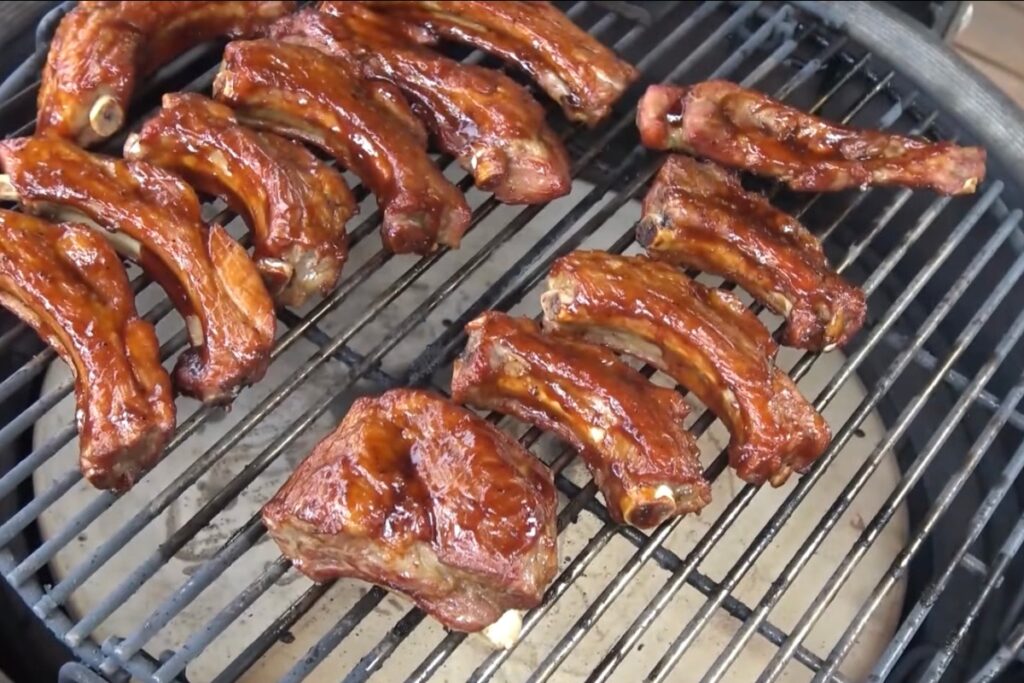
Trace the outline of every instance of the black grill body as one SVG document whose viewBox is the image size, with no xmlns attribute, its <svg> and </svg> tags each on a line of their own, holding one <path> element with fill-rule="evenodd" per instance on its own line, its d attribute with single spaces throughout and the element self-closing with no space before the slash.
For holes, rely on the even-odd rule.
<svg viewBox="0 0 1024 683">
<path fill-rule="evenodd" d="M 814 680 L 845 680 L 843 659 L 894 585 L 906 585 L 899 624 L 870 670 L 874 680 L 1021 680 L 1019 650 L 1024 639 L 1022 483 L 1024 431 L 1024 230 L 1024 132 L 1019 111 L 929 38 L 884 9 L 852 3 L 562 3 L 574 20 L 640 68 L 643 75 L 602 126 L 590 131 L 570 127 L 552 108 L 551 119 L 570 147 L 581 191 L 556 206 L 507 209 L 483 194 L 472 198 L 476 221 L 463 249 L 422 257 L 393 257 L 380 249 L 372 207 L 350 226 L 357 248 L 336 291 L 306 311 L 281 310 L 276 368 L 249 406 L 171 478 L 162 473 L 198 436 L 222 422 L 215 409 L 184 413 L 167 460 L 147 476 L 160 482 L 156 496 L 138 505 L 95 491 L 81 509 L 44 533 L 38 522 L 82 477 L 62 449 L 75 438 L 71 423 L 33 438 L 34 424 L 71 391 L 69 383 L 42 386 L 54 354 L 8 315 L 0 332 L 0 566 L 4 575 L 0 631 L 13 649 L 34 648 L 34 663 L 20 675 L 59 673 L 66 680 L 185 680 L 193 663 L 262 598 L 299 579 L 284 557 L 256 565 L 226 596 L 218 579 L 267 544 L 257 515 L 239 524 L 129 630 L 101 640 L 93 634 L 127 600 L 270 472 L 298 461 L 357 396 L 404 384 L 446 389 L 450 363 L 462 348 L 461 326 L 487 308 L 537 313 L 537 289 L 553 259 L 579 246 L 635 251 L 631 228 L 605 239 L 602 229 L 643 194 L 662 157 L 639 147 L 632 117 L 636 99 L 649 83 L 729 78 L 835 120 L 986 146 L 990 153 L 989 177 L 973 197 L 951 199 L 897 190 L 869 190 L 820 196 L 794 194 L 767 183 L 749 180 L 821 237 L 831 261 L 869 292 L 869 323 L 846 351 L 846 364 L 807 396 L 824 409 L 847 383 L 863 384 L 863 402 L 833 419 L 834 445 L 809 473 L 790 482 L 768 516 L 750 527 L 749 540 L 724 575 L 708 575 L 704 561 L 762 491 L 738 485 L 693 544 L 676 542 L 692 518 L 671 521 L 649 534 L 612 525 L 592 483 L 570 474 L 575 454 L 529 430 L 515 432 L 553 467 L 563 500 L 559 527 L 566 536 L 593 528 L 568 550 L 543 606 L 526 616 L 527 635 L 564 607 L 575 583 L 621 543 L 631 551 L 563 632 L 543 644 L 530 680 L 569 680 L 567 662 L 593 681 L 619 680 L 622 663 L 643 648 L 650 680 L 729 680 L 733 657 L 757 638 L 775 651 L 758 680 L 774 680 L 787 666 Z M 242 678 L 318 609 L 332 616 L 287 673 L 287 680 L 302 680 L 338 650 L 358 649 L 359 659 L 345 680 L 364 681 L 400 661 L 402 675 L 416 681 L 444 680 L 444 666 L 468 638 L 429 630 L 429 618 L 407 605 L 369 638 L 360 629 L 386 605 L 386 591 L 371 587 L 350 604 L 331 608 L 331 587 L 307 583 L 295 601 L 259 625 L 215 677 L 218 682 Z M 856 614 L 824 650 L 804 641 L 888 523 L 905 509 L 910 530 Z M 901 472 L 854 542 L 829 566 L 825 582 L 808 587 L 800 574 L 890 454 Z M 183 496 L 205 484 L 203 506 L 175 523 L 157 549 L 105 589 L 105 597 L 84 611 L 74 609 L 76 593 Z M 209 90 L 220 51 L 217 45 L 196 49 L 159 73 L 139 91 L 130 118 L 136 126 L 168 90 Z M 736 589 L 795 518 L 814 520 L 767 590 L 750 601 Z M 882 436 L 852 448 L 857 465 L 837 496 L 820 509 L 805 502 L 873 412 L 885 424 Z M 632 582 L 655 573 L 657 589 L 636 612 L 625 613 L 616 636 L 596 655 L 581 655 L 581 641 L 620 610 Z M 705 671 L 684 672 L 675 667 L 714 619 L 725 615 L 736 628 Z M 0 103 L 0 129 L 8 136 L 31 132 L 37 82 Z M 184 609 L 208 599 L 219 608 L 166 652 L 150 644 Z M 485 655 L 470 676 L 476 681 L 509 679 L 517 650 Z M 162 350 L 170 358 L 185 344 L 168 302 L 156 298 L 146 316 L 170 321 Z M 772 609 L 790 592 L 816 594 L 794 623 L 777 623 Z M 59 573 L 51 572 L 55 559 L 84 534 L 86 559 Z M 696 591 L 704 600 L 695 613 L 666 622 L 682 593 Z M 248 441 L 270 417 L 285 412 L 292 418 L 256 448 Z M 796 354 L 786 368 L 797 381 L 806 378 L 820 359 Z M 707 477 L 727 479 L 724 452 L 704 451 Z M 115 534 L 97 537 L 88 530 L 108 510 L 119 516 Z M 238 467 L 211 487 L 206 473 L 237 455 Z M 327 371 L 340 378 L 322 395 L 305 390 Z M 496 276 L 481 278 L 481 268 L 496 257 L 512 264 Z M 44 482 L 34 472 L 59 460 L 61 476 Z M 464 190 L 471 184 L 447 158 L 440 159 Z M 701 435 L 714 420 L 704 411 L 690 428 Z M 530 227 L 553 211 L 549 229 L 537 234 Z M 219 223 L 236 217 L 212 204 Z M 426 330 L 427 343 L 400 352 Z M 299 344 L 312 345 L 307 357 L 293 358 Z M 453 56 L 480 61 L 482 56 L 452 49 Z M 406 314 L 394 315 L 396 301 L 406 301 Z M 105 151 L 119 150 L 122 134 Z"/>
</svg>

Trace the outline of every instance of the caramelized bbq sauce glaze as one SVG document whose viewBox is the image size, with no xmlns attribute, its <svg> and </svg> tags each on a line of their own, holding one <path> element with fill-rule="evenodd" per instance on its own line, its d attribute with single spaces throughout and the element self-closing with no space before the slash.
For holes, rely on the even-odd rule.
<svg viewBox="0 0 1024 683">
<path fill-rule="evenodd" d="M 764 95 L 725 81 L 709 81 L 686 87 L 663 85 L 650 86 L 638 105 L 637 122 L 644 145 L 656 149 L 690 152 L 725 165 L 781 180 L 795 190 L 820 192 L 872 185 L 891 185 L 932 189 L 942 194 L 972 194 L 985 175 L 985 150 L 978 147 L 962 147 L 946 142 L 932 142 L 874 131 L 860 130 L 832 123 L 784 105 Z"/>
<path fill-rule="evenodd" d="M 129 104 L 137 79 L 152 73 L 192 47 L 221 36 L 233 38 L 256 37 L 273 21 L 294 9 L 296 2 L 278 0 L 201 2 L 174 0 L 157 2 L 79 2 L 62 20 L 54 36 L 43 72 L 38 101 L 37 133 L 68 138 L 86 146 L 102 140 L 89 125 L 90 110 L 100 96 L 109 96 L 115 100 L 122 116 Z"/>
<path fill-rule="evenodd" d="M 689 390 L 722 419 L 732 434 L 729 449 L 730 464 L 744 480 L 757 484 L 769 479 L 775 486 L 785 482 L 792 470 L 805 468 L 823 452 L 830 439 L 829 427 L 807 402 L 790 379 L 770 362 L 777 348 L 764 326 L 733 294 L 698 284 L 670 265 L 641 257 L 617 256 L 595 251 L 576 251 L 555 262 L 548 276 L 548 290 L 542 297 L 546 326 L 553 331 L 589 339 L 638 357 L 668 374 Z"/>
<path fill-rule="evenodd" d="M 228 403 L 240 388 L 261 379 L 268 365 L 275 329 L 274 305 L 247 253 L 218 225 L 205 226 L 201 220 L 200 204 L 193 190 L 177 177 L 145 162 L 132 162 L 91 154 L 60 138 L 20 138 L 0 142 L 0 160 L 27 211 L 59 217 L 69 210 L 106 230 L 122 233 L 141 245 L 141 251 L 129 254 L 165 289 L 184 319 L 197 318 L 202 331 L 202 343 L 180 354 L 174 372 L 176 386 L 184 393 L 210 403 Z"/>
<path fill-rule="evenodd" d="M 710 502 L 710 489 L 703 479 L 698 448 L 682 424 L 689 410 L 679 393 L 652 384 L 608 350 L 591 344 L 544 334 L 534 321 L 489 311 L 467 325 L 469 339 L 465 353 L 455 363 L 452 385 L 452 400 L 502 412 L 554 433 L 580 451 L 608 504 L 609 513 L 617 523 L 628 523 L 641 528 L 653 527 L 673 515 L 696 511 Z"/>
<path fill-rule="evenodd" d="M 594 126 L 606 117 L 623 92 L 638 76 L 636 69 L 577 26 L 559 10 L 547 2 L 373 2 L 363 3 L 372 9 L 417 26 L 408 33 L 412 39 L 431 40 L 444 39 L 464 43 L 495 55 L 523 70 L 554 100 L 558 102 L 569 119 Z"/>
<path fill-rule="evenodd" d="M 763 196 L 744 190 L 737 175 L 713 164 L 674 154 L 664 164 L 643 202 L 643 216 L 637 228 L 637 239 L 654 258 L 720 275 L 744 288 L 773 311 L 788 318 L 783 335 L 783 344 L 813 350 L 823 350 L 846 344 L 863 324 L 865 313 L 864 292 L 843 280 L 832 270 L 817 239 L 798 220 L 773 207 Z"/>
<path fill-rule="evenodd" d="M 270 33 L 274 38 L 308 45 L 357 66 L 364 77 L 395 84 L 408 99 L 415 113 L 431 127 L 441 149 L 455 157 L 463 168 L 472 173 L 478 188 L 493 192 L 500 201 L 513 204 L 546 202 L 568 193 L 571 183 L 568 156 L 560 140 L 545 122 L 544 110 L 522 87 L 496 70 L 458 63 L 426 48 L 413 44 L 394 28 L 394 19 L 373 12 L 354 2 L 320 3 L 320 12 L 308 9 L 277 22 Z"/>
<path fill-rule="evenodd" d="M 232 107 L 244 123 L 309 142 L 336 157 L 338 161 L 358 175 L 374 194 L 383 210 L 382 237 L 386 247 L 397 253 L 429 253 L 439 244 L 456 248 L 472 217 L 463 195 L 438 170 L 415 137 L 376 103 L 355 69 L 310 47 L 265 40 L 232 42 L 226 47 L 221 70 L 214 81 L 214 97 Z"/>
<path fill-rule="evenodd" d="M 242 126 L 228 107 L 191 92 L 164 95 L 162 109 L 125 143 L 124 155 L 127 159 L 147 161 L 180 175 L 201 192 L 220 197 L 245 218 L 254 235 L 254 261 L 275 300 L 286 305 L 301 306 L 312 296 L 328 293 L 337 282 L 347 255 L 346 223 L 358 208 L 341 174 L 317 158 L 300 144 Z"/>
<path fill-rule="evenodd" d="M 98 488 L 124 491 L 159 460 L 175 426 L 175 409 L 170 379 L 161 364 L 157 338 L 152 325 L 138 317 L 130 287 L 120 259 L 104 239 L 86 226 L 74 224 L 54 225 L 28 215 L 0 209 L 0 226 L 4 236 L 0 243 L 0 302 L 35 330 L 69 364 L 75 379 L 80 468 L 88 481 Z"/>
<path fill-rule="evenodd" d="M 556 497 L 549 471 L 515 441 L 478 416 L 430 392 L 397 388 L 378 397 L 357 399 L 336 431 L 323 440 L 263 509 L 263 517 L 273 537 L 300 570 L 318 582 L 348 575 L 402 591 L 449 628 L 476 631 L 495 621 L 507 609 L 527 609 L 539 603 L 556 570 Z"/>
</svg>

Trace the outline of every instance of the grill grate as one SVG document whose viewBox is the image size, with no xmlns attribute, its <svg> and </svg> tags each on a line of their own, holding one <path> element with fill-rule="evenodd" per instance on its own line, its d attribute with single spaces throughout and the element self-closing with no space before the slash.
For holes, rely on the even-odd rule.
<svg viewBox="0 0 1024 683">
<path fill-rule="evenodd" d="M 445 390 L 447 368 L 463 344 L 462 326 L 487 307 L 536 314 L 535 293 L 554 258 L 582 245 L 634 251 L 632 228 L 595 245 L 609 223 L 639 197 L 657 169 L 661 158 L 636 146 L 632 107 L 646 83 L 727 77 L 843 121 L 944 137 L 957 128 L 876 58 L 790 4 L 704 2 L 659 9 L 579 1 L 567 9 L 571 17 L 636 64 L 644 76 L 596 132 L 559 127 L 573 153 L 573 175 L 584 190 L 548 208 L 509 209 L 471 191 L 471 180 L 443 157 L 447 173 L 475 200 L 473 226 L 460 252 L 440 251 L 410 264 L 370 244 L 380 216 L 374 210 L 353 228 L 350 271 L 332 294 L 308 311 L 283 311 L 273 367 L 288 366 L 254 393 L 251 409 L 224 428 L 219 410 L 193 407 L 171 442 L 167 459 L 149 476 L 159 478 L 188 442 L 212 429 L 219 437 L 149 499 L 130 509 L 123 497 L 99 491 L 26 554 L 16 554 L 13 544 L 81 483 L 81 474 L 68 462 L 52 482 L 37 476 L 76 436 L 69 422 L 39 442 L 0 477 L 0 501 L 34 484 L 34 496 L 0 525 L 0 569 L 38 616 L 94 670 L 158 681 L 176 680 L 251 608 L 295 573 L 284 557 L 261 563 L 251 556 L 267 537 L 256 513 L 238 526 L 130 630 L 98 643 L 94 636 L 106 621 L 282 459 L 303 454 L 302 439 L 325 434 L 329 413 L 351 396 L 409 383 Z M 739 486 L 696 542 L 677 552 L 676 531 L 697 523 L 692 516 L 667 522 L 652 533 L 612 525 L 591 481 L 573 476 L 574 453 L 561 447 L 549 460 L 565 503 L 558 518 L 565 564 L 540 607 L 526 615 L 522 639 L 529 637 L 618 543 L 628 547 L 627 558 L 569 626 L 546 642 L 529 680 L 554 678 L 640 577 L 653 571 L 656 588 L 639 611 L 618 624 L 600 660 L 583 663 L 590 681 L 610 681 L 687 590 L 704 598 L 688 622 L 670 625 L 669 641 L 647 664 L 652 681 L 668 680 L 714 619 L 728 614 L 734 631 L 703 675 L 705 681 L 729 680 L 730 666 L 756 633 L 773 651 L 762 681 L 793 674 L 818 680 L 846 680 L 839 667 L 884 600 L 900 581 L 996 442 L 1021 442 L 1024 375 L 1018 377 L 1024 316 L 1019 309 L 1024 261 L 1021 210 L 1007 206 L 1014 189 L 990 179 L 976 198 L 959 200 L 880 190 L 803 199 L 771 187 L 772 198 L 792 209 L 822 239 L 835 265 L 868 291 L 871 317 L 836 374 L 809 396 L 821 411 L 859 377 L 869 383 L 864 399 L 841 419 L 830 449 L 808 474 L 789 486 L 721 578 L 701 569 L 760 494 L 754 486 Z M 1024 540 L 1024 521 L 1008 531 L 991 554 L 979 558 L 976 545 L 999 506 L 1009 501 L 1024 460 L 1024 448 L 1016 448 L 1000 479 L 974 507 L 955 548 L 911 607 L 875 668 L 880 679 L 893 671 L 961 566 L 976 566 L 974 587 L 944 646 L 927 654 L 929 679 L 941 677 Z M 364 653 L 345 680 L 364 681 L 390 664 L 398 648 L 420 641 L 401 671 L 415 681 L 432 680 L 468 640 L 462 633 L 444 633 L 412 608 L 366 638 L 360 630 L 384 605 L 387 592 L 374 586 L 359 597 L 295 659 L 284 680 L 301 681 L 345 643 Z M 810 645 L 807 638 L 887 525 L 945 458 L 947 444 L 964 430 L 972 436 L 906 541 L 852 620 L 824 651 Z M 202 505 L 82 614 L 74 609 L 76 594 L 228 456 L 243 450 L 268 417 L 286 410 L 296 418 L 205 497 Z M 884 499 L 792 624 L 773 620 L 778 606 L 889 455 L 909 448 L 913 451 Z M 333 586 L 306 584 L 286 609 L 248 632 L 247 645 L 225 663 L 215 681 L 239 679 L 329 597 Z M 824 512 L 802 505 L 873 412 L 893 402 L 896 406 L 877 445 L 857 449 L 859 465 Z M 797 514 L 821 517 L 763 594 L 741 600 L 743 583 Z M 143 115 L 167 89 L 208 90 L 217 53 L 205 48 L 183 58 L 142 92 L 134 113 Z M 156 636 L 242 564 L 251 568 L 217 611 L 197 622 L 167 654 L 148 652 Z M 9 449 L 74 390 L 67 379 L 47 390 L 0 428 L 0 451 Z M 88 545 L 85 556 L 44 590 L 39 579 L 81 534 L 108 512 L 118 517 L 116 531 Z M 0 381 L 0 404 L 11 402 L 38 381 L 56 355 L 45 348 Z M 167 328 L 161 352 L 168 359 L 185 346 L 186 336 L 163 298 L 144 317 Z M 9 134 L 26 134 L 32 125 L 7 125 L 34 100 L 36 84 L 0 107 L 0 121 Z M 480 657 L 470 679 L 480 682 L 498 676 L 517 649 Z M 726 457 L 720 446 L 706 452 L 708 479 L 725 482 Z M 318 375 L 337 366 L 345 371 L 322 395 L 303 395 Z M 789 373 L 804 386 L 818 356 L 795 355 Z M 484 265 L 512 250 L 515 262 L 497 277 L 481 279 Z M 26 327 L 16 324 L 0 336 L 0 353 L 24 343 Z M 557 219 L 528 246 L 524 236 L 550 210 Z M 399 362 L 393 359 L 423 329 L 429 342 Z M 713 417 L 705 410 L 690 427 L 698 437 L 712 427 Z M 531 428 L 520 437 L 524 446 L 544 449 L 542 434 Z M 486 235 L 476 228 L 507 213 L 498 230 Z M 398 301 L 416 303 L 404 318 L 390 315 Z M 138 293 L 150 284 L 141 274 L 131 282 Z M 226 224 L 235 214 L 220 210 L 214 219 Z M 928 434 L 919 447 L 912 438 L 923 426 Z M 300 347 L 316 351 L 289 364 Z M 925 292 L 937 302 L 921 310 Z"/>
</svg>

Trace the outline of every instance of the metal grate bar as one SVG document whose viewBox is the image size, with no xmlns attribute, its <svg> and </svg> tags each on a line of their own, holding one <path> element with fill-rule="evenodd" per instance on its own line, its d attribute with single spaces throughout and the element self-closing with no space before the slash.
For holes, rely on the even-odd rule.
<svg viewBox="0 0 1024 683">
<path fill-rule="evenodd" d="M 1017 658 L 1024 649 L 1024 623 L 1020 623 L 1014 630 L 988 662 L 970 679 L 969 683 L 993 683 L 1005 670 L 1013 660 Z"/>
<path fill-rule="evenodd" d="M 970 450 L 955 477 L 948 482 L 936 502 L 932 507 L 923 525 L 925 531 L 930 530 L 945 511 L 993 442 L 1013 411 L 1024 396 L 1024 374 L 1007 396 L 999 411 L 991 417 L 984 430 Z M 847 576 L 841 572 L 846 569 L 849 558 L 859 559 L 854 553 L 859 552 L 864 544 L 870 545 L 872 539 L 866 536 L 874 531 L 875 535 L 892 515 L 888 499 L 870 526 L 865 528 L 857 544 L 844 559 L 844 564 L 837 569 L 821 593 L 830 601 L 834 598 L 833 584 L 842 582 Z M 894 498 L 898 492 L 904 498 L 916 481 L 915 475 L 920 475 L 927 463 L 920 465 L 916 464 L 905 476 L 905 482 L 889 498 Z M 925 538 L 920 532 L 906 546 L 918 545 Z M 842 656 L 829 663 L 829 668 L 835 668 L 842 660 Z M 947 652 L 951 657 L 956 645 L 947 643 Z M 987 367 L 988 375 L 993 374 L 995 367 Z M 949 429 L 935 435 L 948 434 Z M 926 450 L 926 457 L 935 453 Z"/>
<path fill-rule="evenodd" d="M 866 399 L 834 439 L 832 445 L 791 493 L 730 571 L 724 583 L 730 591 L 764 550 L 822 474 L 852 433 L 852 423 L 867 414 L 862 408 L 876 402 L 877 390 L 870 400 Z M 1024 257 L 1002 281 L 958 338 L 942 369 L 949 368 L 964 351 L 1024 270 Z M 695 617 L 679 636 L 650 675 L 653 680 L 663 680 L 691 642 L 695 629 L 703 623 Z M 921 408 L 928 393 L 924 393 L 912 404 L 905 409 L 887 438 L 886 447 L 890 447 L 900 437 Z M 912 354 L 908 352 L 901 355 L 890 367 L 881 383 L 886 389 L 895 381 L 895 376 L 909 364 Z M 831 516 L 820 522 L 822 528 L 836 523 Z M 922 344 L 925 340 L 925 327 L 917 336 L 915 341 Z M 936 374 L 928 387 L 936 386 L 942 379 Z M 937 316 L 933 316 L 934 324 L 938 323 Z"/>
<path fill-rule="evenodd" d="M 1024 444 L 1022 444 L 1004 468 L 1003 475 L 989 491 L 970 521 L 966 536 L 942 573 L 931 582 L 906 617 L 869 677 L 869 681 L 879 682 L 887 678 L 893 667 L 947 586 L 954 572 L 968 554 L 970 548 L 980 535 L 1024 468 Z M 943 490 L 919 531 L 895 559 L 886 574 L 882 577 L 861 609 L 830 653 L 827 664 L 840 663 L 882 598 L 908 568 L 911 560 L 922 545 L 926 535 L 932 531 L 939 516 L 934 512 L 941 506 L 948 506 L 947 495 L 952 498 L 970 474 L 963 465 Z"/>
<path fill-rule="evenodd" d="M 557 482 L 559 490 L 568 496 L 586 496 L 586 509 L 624 538 L 638 548 L 645 548 L 650 541 L 650 537 L 645 533 L 632 527 L 624 526 L 616 528 L 606 507 L 594 498 L 593 492 L 586 495 L 587 488 L 581 488 L 566 478 L 561 476 Z M 695 570 L 687 579 L 688 584 L 707 598 L 720 589 L 721 584 L 715 581 L 699 570 Z M 678 571 L 683 565 L 683 560 L 670 550 L 658 546 L 650 557 L 662 568 L 670 572 Z M 722 607 L 725 612 L 740 621 L 745 621 L 752 613 L 751 608 L 730 594 L 723 602 Z M 759 626 L 758 632 L 774 645 L 779 646 L 788 638 L 788 634 L 770 622 L 766 621 Z M 810 670 L 818 670 L 824 663 L 822 659 L 806 648 L 801 648 L 795 655 L 796 659 Z M 837 674 L 834 679 L 841 682 L 843 678 Z"/>
<path fill-rule="evenodd" d="M 953 632 L 940 651 L 936 653 L 921 680 L 931 683 L 940 679 L 952 659 L 962 640 L 978 617 L 981 609 L 1001 580 L 1009 564 L 1017 555 L 1024 542 L 1024 515 L 1018 521 L 1000 549 L 980 593 L 972 603 L 958 628 Z"/>
<path fill-rule="evenodd" d="M 937 358 L 925 349 L 920 349 L 915 354 L 914 361 L 925 370 L 933 370 L 938 364 Z M 964 390 L 969 380 L 961 373 L 954 369 L 946 375 L 945 380 L 956 393 Z M 985 388 L 979 395 L 977 400 L 978 404 L 994 411 L 998 410 L 1001 405 L 1000 399 Z M 899 351 L 906 347 L 907 339 L 905 335 L 891 332 L 887 334 L 885 340 L 894 350 Z M 1017 409 L 1010 416 L 1009 423 L 1019 429 L 1024 430 L 1024 413 Z"/>
<path fill-rule="evenodd" d="M 143 624 L 111 649 L 104 643 L 104 649 L 110 656 L 101 666 L 102 670 L 109 675 L 116 673 L 120 667 L 120 662 L 124 662 L 132 655 L 139 651 L 148 640 L 216 579 L 239 557 L 252 547 L 266 532 L 257 513 L 226 542 L 222 549 L 217 552 L 214 557 L 202 564 L 177 591 L 153 611 Z"/>
<path fill-rule="evenodd" d="M 795 627 L 791 642 L 777 652 L 763 676 L 766 682 L 779 677 L 785 667 L 789 649 L 804 639 L 848 578 L 857 563 L 864 555 L 951 434 L 955 423 L 961 419 L 1012 346 L 1013 331 L 1003 340 L 988 364 L 963 391 L 953 410 L 945 418 L 920 455 L 862 533 Z M 894 433 L 874 450 L 823 518 L 828 524 L 819 525 L 800 548 L 764 597 L 757 611 L 760 618 L 765 617 L 789 587 L 840 516 L 867 482 L 886 452 L 895 444 L 903 433 Z M 953 286 L 958 298 L 1000 245 L 1019 223 L 1022 213 L 1018 210 L 1008 217 Z M 1019 401 L 1009 395 L 970 451 L 980 458 L 1009 418 Z M 933 375 L 934 380 L 907 409 L 915 408 L 915 415 L 951 365 L 947 360 Z M 723 651 L 722 665 L 727 667 L 730 647 Z M 742 630 L 730 645 L 743 645 Z M 1024 272 L 1024 259 L 1015 271 L 1018 277 Z M 944 510 L 932 512 L 938 517 Z"/>
</svg>

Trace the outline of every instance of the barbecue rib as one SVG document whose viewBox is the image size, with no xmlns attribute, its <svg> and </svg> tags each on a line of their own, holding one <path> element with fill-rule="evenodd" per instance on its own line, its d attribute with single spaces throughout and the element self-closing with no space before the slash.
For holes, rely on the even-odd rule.
<svg viewBox="0 0 1024 683">
<path fill-rule="evenodd" d="M 825 450 L 830 438 L 829 428 L 788 377 L 771 363 L 776 347 L 760 321 L 731 293 L 704 287 L 669 265 L 642 257 L 617 256 L 601 252 L 576 251 L 556 261 L 549 274 L 548 289 L 542 296 L 545 324 L 553 330 L 587 339 L 635 356 L 665 372 L 689 390 L 722 419 L 732 434 L 729 449 L 730 464 L 742 479 L 757 484 L 770 480 L 775 486 L 782 484 L 793 470 L 805 468 Z"/>
<path fill-rule="evenodd" d="M 643 528 L 656 526 L 671 516 L 697 511 L 710 502 L 710 489 L 702 475 L 697 445 L 682 425 L 689 408 L 678 393 L 652 384 L 608 350 L 588 343 L 542 334 L 535 322 L 491 311 L 467 324 L 468 342 L 463 356 L 455 363 L 452 384 L 452 399 L 475 407 L 501 411 L 557 435 L 580 451 L 606 501 L 613 520 Z"/>
<path fill-rule="evenodd" d="M 221 36 L 236 38 L 258 36 L 273 21 L 293 9 L 295 2 L 277 0 L 206 2 L 172 1 L 112 2 L 81 2 L 63 18 L 52 41 L 38 98 L 37 133 L 68 138 L 85 147 L 109 137 L 122 126 L 137 79 L 153 72 L 194 46 Z"/>
<path fill-rule="evenodd" d="M 742 286 L 773 311 L 788 318 L 783 343 L 805 349 L 826 350 L 845 344 L 862 326 L 865 314 L 864 292 L 844 281 L 831 269 L 817 239 L 800 222 L 774 207 L 760 195 L 744 190 L 737 175 L 709 162 L 700 162 L 687 156 L 672 155 L 665 163 L 644 200 L 643 216 L 637 228 L 637 239 L 653 258 L 718 274 Z"/>
<path fill-rule="evenodd" d="M 381 230 L 384 244 L 395 253 L 429 253 L 438 243 L 455 248 L 472 218 L 463 195 L 436 169 L 417 138 L 375 101 L 366 84 L 353 67 L 306 46 L 261 40 L 231 42 L 225 50 L 223 63 L 214 83 L 214 96 L 234 108 L 239 121 L 304 141 L 324 149 L 357 174 L 376 196 L 384 214 Z"/>
<path fill-rule="evenodd" d="M 930 189 L 949 195 L 973 193 L 984 177 L 986 152 L 979 147 L 962 147 L 946 142 L 933 142 L 832 124 L 727 81 L 709 81 L 686 87 L 659 85 L 649 87 L 637 107 L 637 123 L 644 144 L 650 148 L 689 152 L 729 166 L 781 180 L 795 190 L 820 192 L 872 185 L 892 185 Z"/>
<path fill-rule="evenodd" d="M 299 570 L 317 582 L 352 576 L 400 591 L 447 627 L 462 631 L 478 631 L 497 621 L 505 611 L 536 607 L 556 570 L 556 499 L 550 473 L 515 441 L 474 414 L 432 393 L 398 388 L 378 397 L 357 399 L 338 428 L 320 443 L 262 510 L 263 519 L 273 539 Z"/>
<path fill-rule="evenodd" d="M 274 305 L 246 252 L 218 224 L 207 228 L 201 221 L 199 202 L 193 190 L 180 179 L 145 162 L 132 162 L 91 154 L 61 138 L 18 138 L 0 142 L 0 161 L 8 174 L 0 198 L 20 200 L 27 211 L 53 217 L 72 217 L 102 229 L 123 254 L 137 261 L 167 292 L 184 319 L 194 348 L 180 354 L 175 369 L 175 383 L 182 392 L 210 404 L 229 402 L 238 389 L 261 378 L 267 366 L 275 328 Z"/>
<path fill-rule="evenodd" d="M 636 69 L 618 58 L 614 53 L 584 31 L 548 2 L 460 2 L 373 1 L 364 3 L 376 10 L 416 26 L 418 30 L 408 34 L 413 38 L 443 39 L 466 43 L 516 65 L 528 74 L 563 110 L 569 119 L 593 126 L 605 118 L 625 90 L 638 76 Z"/>
<path fill-rule="evenodd" d="M 33 328 L 71 367 L 75 380 L 81 473 L 97 488 L 125 491 L 160 459 L 175 427 L 175 410 L 170 379 L 160 363 L 159 347 L 153 326 L 137 316 L 132 293 L 119 258 L 104 239 L 85 226 L 73 224 L 54 225 L 28 215 L 0 209 L 0 303 Z"/>
<path fill-rule="evenodd" d="M 179 174 L 200 191 L 221 197 L 246 218 L 254 236 L 254 261 L 272 295 L 283 305 L 302 306 L 311 295 L 328 293 L 337 282 L 348 251 L 345 224 L 357 207 L 342 176 L 299 144 L 242 126 L 229 108 L 197 94 L 169 94 L 164 96 L 162 109 L 135 134 L 130 135 L 123 150 L 126 159 L 145 161 Z"/>
<path fill-rule="evenodd" d="M 395 84 L 408 98 L 415 112 L 430 126 L 442 150 L 456 158 L 464 169 L 472 173 L 478 188 L 493 192 L 498 199 L 509 204 L 539 204 L 567 194 L 571 185 L 568 156 L 561 142 L 544 120 L 544 111 L 526 90 L 499 72 L 472 65 L 464 65 L 408 41 L 393 29 L 393 19 L 371 12 L 358 3 L 330 2 L 320 4 L 322 11 L 306 10 L 278 21 L 271 30 L 271 37 L 310 46 L 359 67 L 364 78 Z"/>
</svg>

